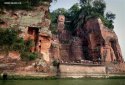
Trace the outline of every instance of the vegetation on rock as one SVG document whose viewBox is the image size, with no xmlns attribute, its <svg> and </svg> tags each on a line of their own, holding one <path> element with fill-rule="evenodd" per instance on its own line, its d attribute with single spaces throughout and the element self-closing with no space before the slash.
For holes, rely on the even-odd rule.
<svg viewBox="0 0 125 85">
<path fill-rule="evenodd" d="M 115 14 L 114 14 L 111 12 L 107 12 L 107 13 L 105 12 L 106 6 L 106 4 L 104 0 L 80 0 L 80 3 L 78 3 L 74 4 L 71 8 L 67 10 L 63 8 L 59 8 L 55 10 L 52 13 L 51 11 L 51 15 L 52 25 L 53 25 L 51 29 L 54 30 L 56 29 L 53 29 L 57 22 L 57 19 L 58 15 L 63 14 L 61 15 L 65 15 L 66 19 L 66 23 L 67 24 L 65 25 L 69 27 L 65 27 L 70 29 L 67 29 L 72 31 L 76 28 L 81 28 L 82 25 L 83 27 L 83 23 L 84 25 L 86 21 L 91 18 L 99 18 L 97 17 L 101 18 L 102 22 L 103 20 L 104 25 L 110 29 L 113 29 L 114 28 L 113 21 L 115 18 Z M 68 23 L 67 21 L 69 21 L 72 23 Z"/>
<path fill-rule="evenodd" d="M 34 60 L 38 57 L 38 54 L 34 52 L 33 53 L 29 52 L 24 52 L 22 53 L 21 54 L 21 59 L 25 61 L 29 61 Z"/>
<path fill-rule="evenodd" d="M 55 60 L 51 63 L 53 63 L 53 66 L 58 66 L 59 64 L 59 60 Z"/>
<path fill-rule="evenodd" d="M 0 43 L 0 47 L 1 49 L 0 50 L 6 52 L 7 56 L 6 54 L 7 57 L 9 53 L 9 51 L 19 51 L 17 52 L 21 53 L 21 57 L 23 60 L 27 59 L 25 60 L 29 59 L 27 60 L 33 60 L 37 58 L 37 54 L 35 53 L 31 53 L 30 50 L 33 45 L 32 40 L 30 40 L 24 41 L 24 39 L 19 37 L 18 35 L 20 31 L 19 30 L 11 29 L 13 28 L 4 29 L 0 28 L 0 38 L 1 36 Z"/>
</svg>

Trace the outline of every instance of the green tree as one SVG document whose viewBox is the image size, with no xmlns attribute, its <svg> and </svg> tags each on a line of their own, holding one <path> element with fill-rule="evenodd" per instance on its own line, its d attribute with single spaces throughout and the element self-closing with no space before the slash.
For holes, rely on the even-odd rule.
<svg viewBox="0 0 125 85">
<path fill-rule="evenodd" d="M 80 0 L 80 5 L 83 7 L 91 5 L 92 0 Z"/>
<path fill-rule="evenodd" d="M 105 14 L 106 4 L 104 0 L 78 0 L 81 2 L 79 3 L 74 4 L 71 8 L 67 10 L 63 8 L 60 8 L 56 10 L 54 10 L 51 14 L 52 25 L 55 25 L 51 27 L 57 28 L 56 27 L 57 19 L 59 14 L 61 14 L 65 15 L 66 19 L 67 20 L 72 22 L 70 23 L 65 23 L 66 28 L 70 28 L 68 29 L 72 31 L 76 28 L 81 28 L 81 26 L 83 26 L 86 21 L 91 18 L 96 18 L 100 17 L 102 20 L 105 26 L 106 26 L 110 29 L 113 29 L 114 27 L 113 22 L 115 18 L 115 14 L 107 12 L 105 16 Z"/>
<path fill-rule="evenodd" d="M 106 7 L 106 2 L 105 4 L 104 0 L 80 0 L 81 4 L 80 2 L 81 6 L 81 10 L 84 11 L 80 14 L 84 14 L 86 16 L 93 16 L 91 17 L 96 16 L 100 16 L 98 15 L 104 16 L 104 12 Z"/>
<path fill-rule="evenodd" d="M 106 18 L 109 20 L 114 20 L 116 15 L 111 12 L 107 12 L 106 14 Z"/>
<path fill-rule="evenodd" d="M 79 22 L 77 24 L 79 25 L 75 26 L 75 28 L 82 25 L 83 27 L 83 23 L 85 23 L 88 19 L 96 17 L 100 17 L 102 20 L 105 26 L 106 26 L 110 29 L 113 29 L 114 28 L 113 21 L 115 18 L 115 14 L 111 13 L 109 14 L 108 12 L 105 17 L 105 15 L 104 15 L 106 7 L 106 4 L 104 0 L 80 0 L 81 4 L 80 2 L 81 6 L 81 9 L 79 13 L 76 18 L 76 19 L 79 19 L 79 20 Z M 80 19 L 79 18 L 79 16 L 81 18 L 83 19 Z M 75 23 L 74 20 L 73 23 Z"/>
<path fill-rule="evenodd" d="M 95 11 L 96 12 L 97 12 L 102 15 L 104 15 L 104 12 L 106 8 L 106 2 L 105 4 L 104 0 L 94 0 L 93 3 L 93 7 Z"/>
<path fill-rule="evenodd" d="M 65 17 L 68 17 L 71 21 L 73 19 L 75 15 L 79 12 L 81 7 L 80 8 L 80 4 L 76 3 L 69 9 L 67 14 L 69 14 Z"/>
</svg>

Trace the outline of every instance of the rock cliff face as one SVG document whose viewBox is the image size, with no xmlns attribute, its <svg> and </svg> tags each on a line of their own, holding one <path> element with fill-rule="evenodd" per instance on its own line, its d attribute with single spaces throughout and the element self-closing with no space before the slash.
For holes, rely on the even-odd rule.
<svg viewBox="0 0 125 85">
<path fill-rule="evenodd" d="M 31 50 L 33 52 L 37 51 L 41 53 L 43 56 L 45 60 L 49 62 L 49 49 L 51 45 L 51 31 L 49 30 L 50 22 L 51 22 L 49 18 L 49 12 L 50 0 L 45 0 L 47 1 L 43 1 L 41 5 L 33 8 L 32 10 L 8 10 L 4 9 L 2 14 L 0 14 L 0 18 L 1 22 L 0 24 L 0 28 L 14 28 L 19 29 L 21 30 L 21 34 L 18 35 L 23 38 L 25 39 L 23 40 L 27 40 L 30 39 L 34 41 L 35 45 Z"/>
<path fill-rule="evenodd" d="M 58 34 L 56 35 L 52 35 L 50 30 L 49 29 L 50 24 L 51 22 L 48 16 L 50 3 L 50 0 L 45 0 L 42 5 L 36 7 L 32 10 L 28 11 L 24 10 L 14 10 L 16 11 L 8 10 L 4 10 L 2 14 L 0 14 L 0 28 L 18 28 L 22 31 L 21 32 L 18 37 L 22 37 L 25 41 L 26 40 L 30 39 L 34 41 L 35 46 L 31 48 L 31 52 L 38 52 L 41 54 L 41 58 L 36 60 L 35 62 L 31 62 L 27 65 L 23 62 L 21 62 L 20 58 L 20 54 L 16 52 L 10 52 L 8 58 L 10 59 L 6 59 L 3 57 L 5 56 L 0 54 L 0 63 L 4 64 L 7 68 L 9 67 L 13 69 L 15 69 L 15 71 L 33 71 L 40 70 L 42 73 L 44 69 L 46 73 L 49 70 L 51 61 L 56 60 L 60 60 L 61 63 L 90 63 L 97 62 L 100 60 L 103 62 L 111 62 L 115 61 L 119 62 L 119 63 L 124 61 L 122 56 L 120 47 L 119 45 L 117 36 L 113 30 L 110 30 L 103 25 L 102 21 L 98 18 L 93 19 L 89 19 L 81 28 L 75 28 L 75 29 L 74 33 L 70 32 L 65 29 L 65 16 L 61 15 L 58 18 L 58 26 L 57 24 Z M 13 63 L 12 67 L 8 64 L 10 64 L 10 60 L 16 63 Z M 37 62 L 39 67 L 35 69 L 35 63 Z M 7 62 L 2 62 L 5 61 Z"/>
<path fill-rule="evenodd" d="M 102 60 L 111 62 L 115 60 L 119 62 L 123 62 L 122 56 L 120 48 L 118 41 L 118 40 L 117 36 L 113 30 L 110 30 L 104 26 L 101 20 L 102 19 L 91 19 L 87 21 L 84 28 L 82 29 L 86 29 L 87 33 L 88 41 L 87 39 L 88 43 L 89 53 L 93 60 L 94 59 L 98 59 L 100 57 Z"/>
<path fill-rule="evenodd" d="M 60 56 L 63 62 L 81 62 L 85 60 L 88 61 L 98 62 L 100 59 L 103 62 L 111 62 L 115 61 L 122 62 L 124 61 L 122 56 L 120 47 L 119 45 L 117 36 L 114 31 L 109 29 L 104 26 L 100 18 L 95 18 L 87 20 L 87 21 L 82 28 L 76 28 L 74 34 L 75 32 L 75 36 L 72 36 L 71 33 L 66 32 L 66 31 L 63 26 L 65 21 L 63 20 L 65 19 L 64 16 L 59 16 L 59 19 L 60 20 L 61 17 L 63 21 L 62 20 L 60 24 L 60 21 L 58 21 L 59 36 L 60 44 L 61 42 Z M 61 28 L 61 33 L 60 31 Z M 69 37 L 70 35 L 70 39 Z M 66 34 L 67 33 L 69 34 Z"/>
<path fill-rule="evenodd" d="M 19 37 L 21 37 L 25 40 L 32 39 L 34 43 L 34 47 L 31 48 L 31 52 L 38 52 L 41 54 L 38 56 L 42 58 L 35 60 L 37 61 L 29 62 L 27 65 L 23 62 L 21 62 L 20 54 L 16 52 L 10 52 L 8 57 L 6 60 L 3 54 L 1 54 L 0 61 L 0 63 L 7 65 L 8 65 L 7 68 L 9 67 L 8 63 L 14 63 L 15 63 L 13 67 L 16 67 L 11 69 L 13 70 L 22 71 L 34 71 L 42 69 L 41 71 L 46 70 L 42 68 L 45 67 L 46 69 L 47 65 L 46 64 L 50 63 L 50 49 L 52 41 L 52 35 L 50 30 L 49 29 L 49 28 L 51 21 L 49 17 L 49 8 L 51 0 L 45 0 L 40 3 L 42 4 L 35 7 L 34 6 L 32 10 L 19 10 L 21 9 L 15 10 L 8 10 L 4 9 L 3 12 L 0 13 L 0 28 L 11 28 L 18 29 L 22 32 L 19 35 Z M 37 64 L 42 67 L 39 68 L 39 67 L 35 69 L 35 67 L 34 63 L 39 63 Z M 6 68 L 5 66 L 4 68 Z M 48 71 L 47 69 L 46 71 Z M 11 61 L 12 59 L 12 62 Z"/>
</svg>

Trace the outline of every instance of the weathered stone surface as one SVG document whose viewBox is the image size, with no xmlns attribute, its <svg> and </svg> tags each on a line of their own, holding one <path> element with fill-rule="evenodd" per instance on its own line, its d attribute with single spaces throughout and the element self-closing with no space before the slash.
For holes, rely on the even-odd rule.
<svg viewBox="0 0 125 85">
<path fill-rule="evenodd" d="M 107 73 L 106 72 L 105 66 L 90 66 L 92 67 L 83 65 L 79 65 L 75 64 L 77 65 L 73 64 L 75 65 L 71 64 L 61 64 L 60 67 L 61 75 L 60 73 L 61 77 L 66 77 L 81 78 L 86 77 L 99 76 L 97 77 L 101 76 L 105 76 L 103 75 Z"/>
<path fill-rule="evenodd" d="M 45 34 L 40 34 L 38 41 L 37 49 L 39 53 L 40 52 L 42 54 L 44 59 L 48 62 L 50 61 L 49 56 L 49 51 L 51 44 L 51 40 L 50 36 L 49 36 Z"/>
<path fill-rule="evenodd" d="M 100 60 L 103 62 L 111 62 L 115 61 L 122 62 L 124 61 L 122 56 L 120 47 L 119 45 L 117 36 L 114 31 L 109 29 L 104 26 L 101 20 L 102 19 L 96 18 L 90 19 L 85 22 L 82 28 L 76 28 L 75 32 L 75 37 L 70 34 L 71 33 L 66 32 L 64 23 L 65 21 L 65 17 L 61 15 L 58 18 L 58 27 L 57 25 L 58 33 L 58 37 L 61 44 L 63 44 L 65 45 L 61 47 L 60 52 L 61 52 L 60 55 L 61 59 L 67 62 L 78 62 L 82 60 L 87 60 L 95 62 L 98 62 Z M 65 47 L 66 44 L 70 44 L 69 45 Z"/>
<path fill-rule="evenodd" d="M 81 38 L 84 40 L 84 38 L 83 38 L 84 36 L 85 35 L 88 45 L 87 47 L 89 48 L 89 56 L 94 60 L 98 60 L 98 58 L 100 58 L 105 61 L 111 62 L 115 60 L 117 60 L 119 62 L 123 62 L 123 60 L 119 44 L 118 45 L 118 40 L 117 36 L 113 30 L 110 30 L 104 26 L 101 20 L 102 19 L 97 19 L 98 18 L 94 19 L 91 19 L 87 21 L 85 25 L 82 29 L 84 31 L 83 34 L 80 35 L 83 35 Z M 84 50 L 84 47 L 83 48 Z"/>
<path fill-rule="evenodd" d="M 32 61 L 27 64 L 25 62 L 21 61 L 17 61 L 16 65 L 14 65 L 11 67 L 17 71 L 29 71 L 48 72 L 49 70 L 50 62 L 55 59 L 56 60 L 60 60 L 61 63 L 76 63 L 87 64 L 89 65 L 99 61 L 99 59 L 103 62 L 112 62 L 116 61 L 116 62 L 120 63 L 124 61 L 122 55 L 117 36 L 114 31 L 110 30 L 105 27 L 100 19 L 96 18 L 87 20 L 81 28 L 76 28 L 72 36 L 72 33 L 65 29 L 65 16 L 61 15 L 58 18 L 58 23 L 57 27 L 58 33 L 56 37 L 52 36 L 51 32 L 49 28 L 51 22 L 48 16 L 49 6 L 49 2 L 45 2 L 41 4 L 42 5 L 35 8 L 36 9 L 29 11 L 21 10 L 11 11 L 13 10 L 7 11 L 8 10 L 3 11 L 5 12 L 4 14 L 0 14 L 0 27 L 3 28 L 8 28 L 12 27 L 15 28 L 19 28 L 22 32 L 18 35 L 23 38 L 25 39 L 23 40 L 27 40 L 29 39 L 33 40 L 35 46 L 31 46 L 31 52 L 39 52 L 40 54 L 38 61 Z M 104 73 L 105 68 L 103 67 L 94 67 L 90 68 L 88 65 L 88 67 L 76 66 L 75 68 L 72 66 L 68 65 L 66 66 L 62 66 L 62 70 L 63 72 L 67 72 L 71 73 L 74 72 L 97 73 Z M 0 56 L 0 62 L 5 63 L 11 63 L 16 61 L 14 60 L 20 60 L 19 54 L 14 52 L 10 52 L 6 59 L 2 56 Z M 31 64 L 36 63 L 36 66 Z"/>
<path fill-rule="evenodd" d="M 49 51 L 51 44 L 51 39 L 52 35 L 50 30 L 49 29 L 49 28 L 51 22 L 49 18 L 49 8 L 51 0 L 45 0 L 47 1 L 42 1 L 39 5 L 35 7 L 31 10 L 7 10 L 5 9 L 3 10 L 4 14 L 0 14 L 0 28 L 13 28 L 20 29 L 21 32 L 20 32 L 19 36 L 23 38 L 25 39 L 23 40 L 29 40 L 29 39 L 33 40 L 35 46 L 32 46 L 31 48 L 31 52 L 39 52 L 44 56 L 40 56 L 43 57 L 45 61 L 49 62 L 50 61 L 49 56 Z M 10 53 L 9 56 L 9 57 L 14 59 L 18 59 L 19 56 L 14 53 Z"/>
<path fill-rule="evenodd" d="M 0 57 L 0 59 L 3 59 L 4 57 L 5 56 L 1 54 Z"/>
<path fill-rule="evenodd" d="M 14 51 L 13 52 L 9 52 L 9 53 L 8 57 L 15 60 L 20 60 L 20 54 L 18 52 Z"/>
<path fill-rule="evenodd" d="M 70 57 L 72 58 L 69 58 L 73 61 L 76 60 L 74 61 L 79 61 L 83 59 L 84 59 L 83 56 L 83 51 L 82 44 L 83 44 L 81 39 L 78 37 L 73 37 L 73 40 L 72 41 L 70 51 L 71 49 L 71 53 Z"/>
<path fill-rule="evenodd" d="M 60 57 L 62 62 L 66 63 L 70 62 L 70 56 L 71 58 L 70 51 L 70 44 L 61 44 L 60 49 Z"/>
<path fill-rule="evenodd" d="M 60 32 L 61 34 L 64 29 L 65 27 L 64 21 L 65 23 L 65 16 L 63 15 L 59 15 L 58 20 L 58 26 L 57 26 L 59 34 Z"/>
<path fill-rule="evenodd" d="M 60 44 L 58 39 L 53 39 L 52 42 L 50 52 L 52 53 L 50 55 L 52 59 L 59 60 L 57 59 L 61 60 L 60 57 Z"/>
</svg>

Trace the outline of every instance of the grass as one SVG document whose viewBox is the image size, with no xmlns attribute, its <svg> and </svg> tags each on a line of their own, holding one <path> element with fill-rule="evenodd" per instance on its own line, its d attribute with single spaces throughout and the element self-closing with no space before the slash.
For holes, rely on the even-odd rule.
<svg viewBox="0 0 125 85">
<path fill-rule="evenodd" d="M 62 79 L 66 80 L 69 79 L 67 80 L 78 79 L 125 79 L 125 75 L 119 76 L 121 75 L 115 75 L 115 74 L 112 76 L 109 75 L 108 77 L 104 76 L 105 77 L 98 77 L 100 78 L 96 77 L 89 77 L 91 76 L 87 77 L 86 76 L 84 77 L 78 78 L 68 77 L 62 78 L 59 76 L 49 76 L 45 77 L 35 76 L 29 76 L 15 75 L 8 75 L 7 80 L 53 80 Z M 3 80 L 2 76 L 0 76 L 0 80 Z"/>
<path fill-rule="evenodd" d="M 40 77 L 34 76 L 36 77 L 32 76 L 22 76 L 14 75 L 10 75 L 12 76 L 8 76 L 7 79 L 8 80 L 53 80 L 60 79 L 56 77 L 57 76 L 47 77 Z M 3 80 L 2 76 L 0 76 L 0 80 Z"/>
<path fill-rule="evenodd" d="M 49 76 L 45 77 L 33 76 L 28 76 L 14 75 L 8 75 L 7 80 L 50 80 L 63 79 L 65 80 L 69 79 L 67 80 L 78 79 L 107 79 L 104 77 L 99 78 L 97 77 L 88 77 L 84 76 L 86 77 L 77 78 L 69 77 L 65 77 L 61 78 L 60 76 Z M 2 76 L 0 76 L 0 80 L 3 80 Z"/>
</svg>

